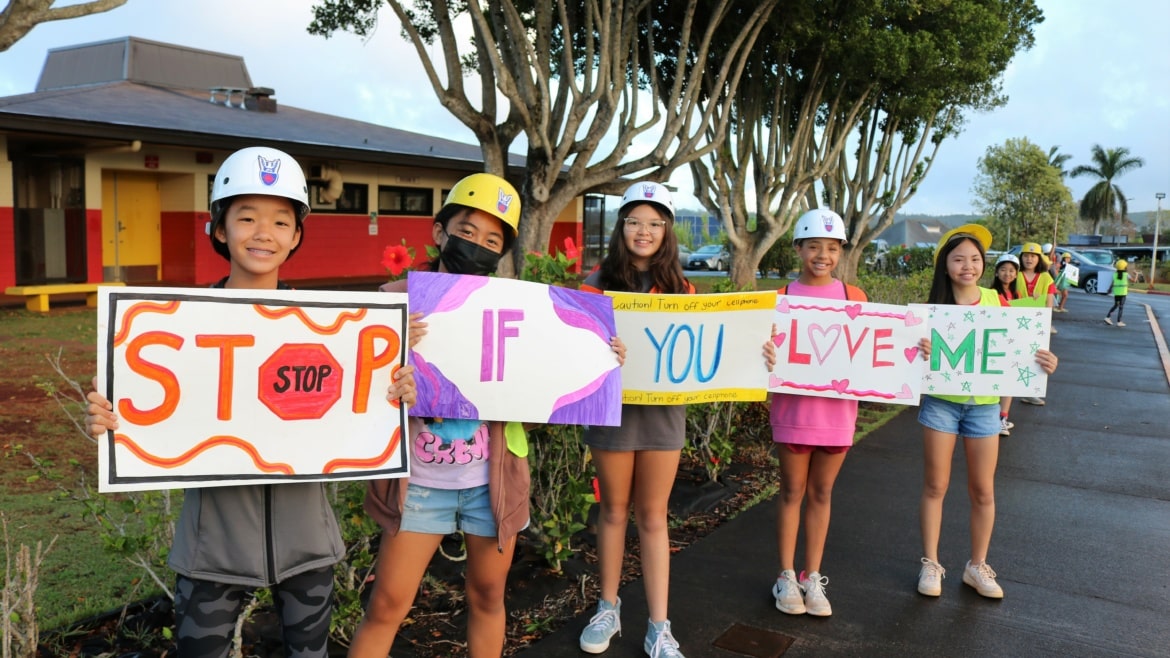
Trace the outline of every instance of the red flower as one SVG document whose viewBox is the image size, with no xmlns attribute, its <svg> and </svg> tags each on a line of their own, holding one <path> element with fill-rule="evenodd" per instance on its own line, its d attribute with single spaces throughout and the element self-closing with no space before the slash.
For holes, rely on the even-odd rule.
<svg viewBox="0 0 1170 658">
<path fill-rule="evenodd" d="M 565 251 L 565 256 L 571 260 L 579 259 L 580 253 L 574 242 L 573 237 L 566 237 L 564 241 Z"/>
<path fill-rule="evenodd" d="M 390 245 L 385 248 L 382 257 L 381 264 L 389 271 L 391 275 L 397 277 L 412 264 L 413 260 L 408 248 L 404 245 Z"/>
</svg>

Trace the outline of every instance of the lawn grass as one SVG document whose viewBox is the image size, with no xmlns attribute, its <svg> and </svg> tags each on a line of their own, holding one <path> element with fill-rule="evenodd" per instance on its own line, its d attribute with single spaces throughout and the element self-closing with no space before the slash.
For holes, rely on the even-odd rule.
<svg viewBox="0 0 1170 658">
<path fill-rule="evenodd" d="M 96 445 L 85 439 L 45 390 L 67 386 L 46 358 L 58 358 L 67 375 L 87 387 L 95 368 L 96 320 L 94 311 L 83 306 L 58 306 L 46 314 L 12 309 L 0 310 L 0 365 L 3 369 L 3 405 L 0 409 L 0 507 L 7 521 L 11 556 L 24 543 L 34 554 L 38 541 L 46 548 L 55 536 L 56 542 L 41 565 L 36 601 L 40 629 L 51 630 L 152 594 L 136 587 L 143 574 L 106 550 L 95 522 L 87 521 L 83 505 L 62 495 L 59 487 L 74 488 L 80 469 L 92 480 L 97 466 Z M 33 457 L 43 465 L 40 469 L 33 465 Z"/>
</svg>

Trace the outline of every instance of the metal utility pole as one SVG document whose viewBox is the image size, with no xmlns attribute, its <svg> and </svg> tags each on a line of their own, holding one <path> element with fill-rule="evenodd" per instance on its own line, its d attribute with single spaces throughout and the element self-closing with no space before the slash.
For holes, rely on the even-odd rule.
<svg viewBox="0 0 1170 658">
<path fill-rule="evenodd" d="M 1155 229 L 1153 243 L 1153 248 L 1151 258 L 1151 268 L 1148 283 L 1148 290 L 1152 291 L 1154 288 L 1154 282 L 1158 258 L 1157 252 L 1159 235 L 1161 204 L 1166 195 L 1163 191 L 1155 194 L 1157 202 Z"/>
</svg>

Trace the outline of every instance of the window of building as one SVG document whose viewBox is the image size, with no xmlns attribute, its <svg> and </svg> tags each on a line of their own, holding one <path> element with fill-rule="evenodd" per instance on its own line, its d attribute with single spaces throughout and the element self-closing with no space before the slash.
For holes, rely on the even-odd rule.
<svg viewBox="0 0 1170 658">
<path fill-rule="evenodd" d="M 311 182 L 309 191 L 310 205 L 313 210 L 328 211 L 339 214 L 366 214 L 369 210 L 368 192 L 369 185 L 361 183 L 344 183 L 342 191 L 336 200 L 331 200 L 327 193 L 328 189 L 326 185 Z"/>
<path fill-rule="evenodd" d="M 395 215 L 434 216 L 433 202 L 434 194 L 432 189 L 394 186 L 379 186 L 378 191 L 378 214 Z"/>
<path fill-rule="evenodd" d="M 82 282 L 87 280 L 86 217 L 84 163 L 78 159 L 43 157 L 13 157 L 13 163 L 15 268 L 16 284 L 23 285 L 63 282 Z"/>
</svg>

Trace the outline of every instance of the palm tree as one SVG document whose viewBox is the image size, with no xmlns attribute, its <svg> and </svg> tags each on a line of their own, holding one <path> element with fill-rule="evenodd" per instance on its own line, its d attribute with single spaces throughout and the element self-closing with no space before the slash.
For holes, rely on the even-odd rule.
<svg viewBox="0 0 1170 658">
<path fill-rule="evenodd" d="M 1099 145 L 1093 145 L 1090 156 L 1095 166 L 1079 165 L 1071 171 L 1071 176 L 1076 177 L 1088 174 L 1100 180 L 1088 190 L 1081 202 L 1079 213 L 1081 218 L 1092 221 L 1093 234 L 1097 234 L 1102 220 L 1113 215 L 1119 209 L 1121 218 L 1127 216 L 1128 211 L 1125 193 L 1112 181 L 1125 173 L 1143 166 L 1145 161 L 1139 157 L 1129 157 L 1129 148 L 1104 149 Z"/>
<path fill-rule="evenodd" d="M 1070 173 L 1064 168 L 1064 163 L 1072 158 L 1071 154 L 1057 154 L 1060 146 L 1058 145 L 1050 148 L 1048 155 L 1048 164 L 1058 170 L 1062 178 L 1064 178 Z"/>
</svg>

